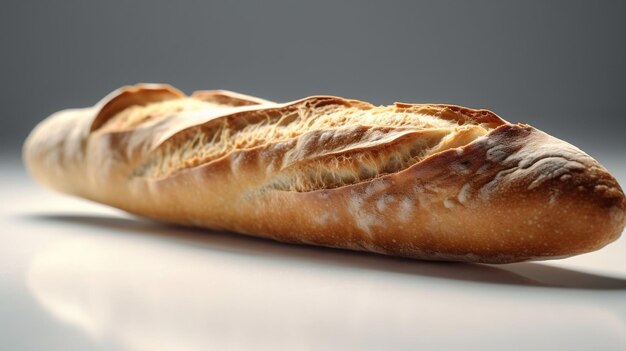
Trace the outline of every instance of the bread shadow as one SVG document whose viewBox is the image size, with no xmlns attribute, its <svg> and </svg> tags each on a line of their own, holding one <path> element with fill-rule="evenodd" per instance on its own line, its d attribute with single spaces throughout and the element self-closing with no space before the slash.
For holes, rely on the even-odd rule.
<svg viewBox="0 0 626 351">
<path fill-rule="evenodd" d="M 597 290 L 626 290 L 626 279 L 589 273 L 537 263 L 520 263 L 501 265 L 492 265 L 452 262 L 424 261 L 392 257 L 377 254 L 311 246 L 289 244 L 232 233 L 164 224 L 141 219 L 107 216 L 52 214 L 33 214 L 25 217 L 29 220 L 63 223 L 108 230 L 107 233 L 146 235 L 203 250 L 215 250 L 248 256 L 269 257 L 325 265 L 348 267 L 352 268 L 476 283 L 508 285 L 541 288 Z"/>
</svg>

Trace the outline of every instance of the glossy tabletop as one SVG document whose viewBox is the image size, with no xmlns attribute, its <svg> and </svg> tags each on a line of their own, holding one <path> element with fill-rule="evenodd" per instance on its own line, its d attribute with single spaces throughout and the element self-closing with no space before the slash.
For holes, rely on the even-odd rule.
<svg viewBox="0 0 626 351">
<path fill-rule="evenodd" d="M 597 252 L 563 260 L 504 265 L 422 262 L 347 251 L 282 244 L 233 234 L 167 226 L 135 218 L 111 208 L 51 192 L 33 184 L 16 161 L 3 160 L 0 189 L 0 350 L 419 350 L 516 350 L 520 349 L 605 350 L 626 350 L 626 237 Z M 626 169 L 617 158 L 606 165 L 626 185 Z"/>
</svg>

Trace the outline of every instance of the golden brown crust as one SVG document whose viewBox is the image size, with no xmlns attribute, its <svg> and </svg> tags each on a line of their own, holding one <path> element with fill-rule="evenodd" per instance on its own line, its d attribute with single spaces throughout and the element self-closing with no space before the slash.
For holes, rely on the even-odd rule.
<svg viewBox="0 0 626 351">
<path fill-rule="evenodd" d="M 140 84 L 135 86 L 125 86 L 111 93 L 99 102 L 95 107 L 99 110 L 91 124 L 90 131 L 92 132 L 96 130 L 106 123 L 109 119 L 130 106 L 134 106 L 138 105 L 142 106 L 154 102 L 181 98 L 185 96 L 182 92 L 171 86 L 167 85 L 145 84 Z"/>
<path fill-rule="evenodd" d="M 237 107 L 242 106 L 248 106 L 272 103 L 273 102 L 256 97 L 234 92 L 226 90 L 204 90 L 193 92 L 190 97 L 196 99 L 203 101 L 210 102 L 222 105 Z"/>
<path fill-rule="evenodd" d="M 626 223 L 626 200 L 618 183 L 601 165 L 577 148 L 526 125 L 510 125 L 491 112 L 448 105 L 397 104 L 387 107 L 376 107 L 363 102 L 333 97 L 312 97 L 281 105 L 234 93 L 213 90 L 185 97 L 166 86 L 128 87 L 93 108 L 62 112 L 49 118 L 34 130 L 24 146 L 24 160 L 35 178 L 56 189 L 99 201 L 142 216 L 175 223 L 233 231 L 288 242 L 312 244 L 424 259 L 499 263 L 569 256 L 597 249 L 618 238 Z"/>
</svg>

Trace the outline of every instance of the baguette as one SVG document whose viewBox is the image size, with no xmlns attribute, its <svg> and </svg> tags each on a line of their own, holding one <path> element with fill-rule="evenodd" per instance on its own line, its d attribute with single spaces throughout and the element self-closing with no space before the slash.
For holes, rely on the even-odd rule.
<svg viewBox="0 0 626 351">
<path fill-rule="evenodd" d="M 527 125 L 508 123 L 492 112 L 439 104 L 398 104 L 377 107 L 365 102 L 329 96 L 316 96 L 281 104 L 227 91 L 201 91 L 188 96 L 170 86 L 142 84 L 118 89 L 93 107 L 60 111 L 40 123 L 29 135 L 23 149 L 23 159 L 31 175 L 40 182 L 59 191 L 110 205 L 140 216 L 166 222 L 241 233 L 286 242 L 358 250 L 420 259 L 499 263 L 560 258 L 596 250 L 617 239 L 626 224 L 626 200 L 621 187 L 605 168 L 578 148 Z"/>
</svg>

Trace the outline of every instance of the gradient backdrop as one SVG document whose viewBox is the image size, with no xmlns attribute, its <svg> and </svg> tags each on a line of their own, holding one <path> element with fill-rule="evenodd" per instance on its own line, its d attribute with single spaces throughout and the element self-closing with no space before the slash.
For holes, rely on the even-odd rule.
<svg viewBox="0 0 626 351">
<path fill-rule="evenodd" d="M 27 133 L 37 122 L 56 110 L 93 104 L 114 88 L 138 82 L 168 82 L 187 92 L 199 89 L 226 88 L 282 102 L 314 94 L 333 94 L 387 105 L 395 101 L 448 103 L 491 109 L 509 121 L 528 123 L 578 145 L 602 161 L 604 157 L 619 158 L 626 145 L 623 135 L 626 94 L 626 1 L 515 1 L 436 1 L 424 2 L 314 1 L 297 3 L 293 1 L 99 1 L 32 2 L 5 0 L 0 12 L 1 146 L 2 154 L 16 157 Z"/>
<path fill-rule="evenodd" d="M 18 350 L 31 350 L 43 344 L 50 350 L 112 350 L 121 346 L 108 344 L 116 335 L 92 339 L 82 331 L 58 321 L 37 303 L 21 275 L 31 256 L 48 243 L 45 233 L 58 233 L 47 230 L 38 235 L 19 231 L 48 226 L 61 233 L 64 223 L 44 220 L 48 211 L 38 212 L 56 198 L 37 195 L 40 188 L 25 178 L 18 161 L 21 143 L 36 123 L 58 109 L 91 105 L 115 88 L 138 82 L 168 82 L 189 93 L 198 89 L 230 89 L 282 102 L 314 94 L 333 94 L 387 104 L 397 101 L 450 103 L 493 110 L 509 121 L 528 123 L 580 146 L 606 165 L 626 185 L 624 128 L 626 124 L 626 1 L 431 1 L 427 2 L 361 1 L 203 1 L 152 0 L 148 1 L 40 1 L 1 0 L 0 15 L 0 177 L 15 192 L 3 193 L 5 207 L 32 201 L 35 212 L 4 219 L 5 247 L 7 265 L 0 266 L 0 296 L 0 316 L 0 343 Z M 601 291 L 569 290 L 567 296 L 545 295 L 545 302 L 554 299 L 556 309 L 566 305 L 571 313 L 548 319 L 538 326 L 571 316 L 596 316 L 600 321 L 590 333 L 602 330 L 594 338 L 621 332 L 613 313 L 623 313 L 615 294 L 603 295 Z M 532 340 L 528 338 L 520 343 L 550 341 L 578 322 L 574 320 Z M 498 280 L 483 270 L 472 273 L 453 266 L 455 273 L 434 269 L 446 280 L 466 273 L 472 279 L 479 275 Z M 71 237 L 84 228 L 88 238 L 108 228 L 95 219 L 95 227 L 76 227 L 63 234 Z M 111 297 L 123 317 L 132 322 L 137 309 L 126 311 L 125 300 Z M 576 272 L 529 269 L 546 276 L 577 278 Z M 538 292 L 510 294 L 524 303 L 543 301 Z M 179 316 L 182 329 L 195 320 Z M 520 311 L 515 309 L 496 314 L 508 317 Z M 75 217 L 78 224 L 99 217 Z M 491 296 L 501 296 L 503 289 L 494 289 Z M 133 240 L 134 223 L 126 232 Z M 175 327 L 163 334 L 177 336 Z M 614 303 L 616 311 L 603 310 Z M 584 340 L 586 329 L 575 340 Z M 538 327 L 522 330 L 528 335 Z M 118 324 L 140 327 L 145 324 Z M 68 223 L 75 220 L 70 211 Z M 595 323 L 596 318 L 581 323 Z M 427 272 L 435 268 L 419 268 Z"/>
</svg>

